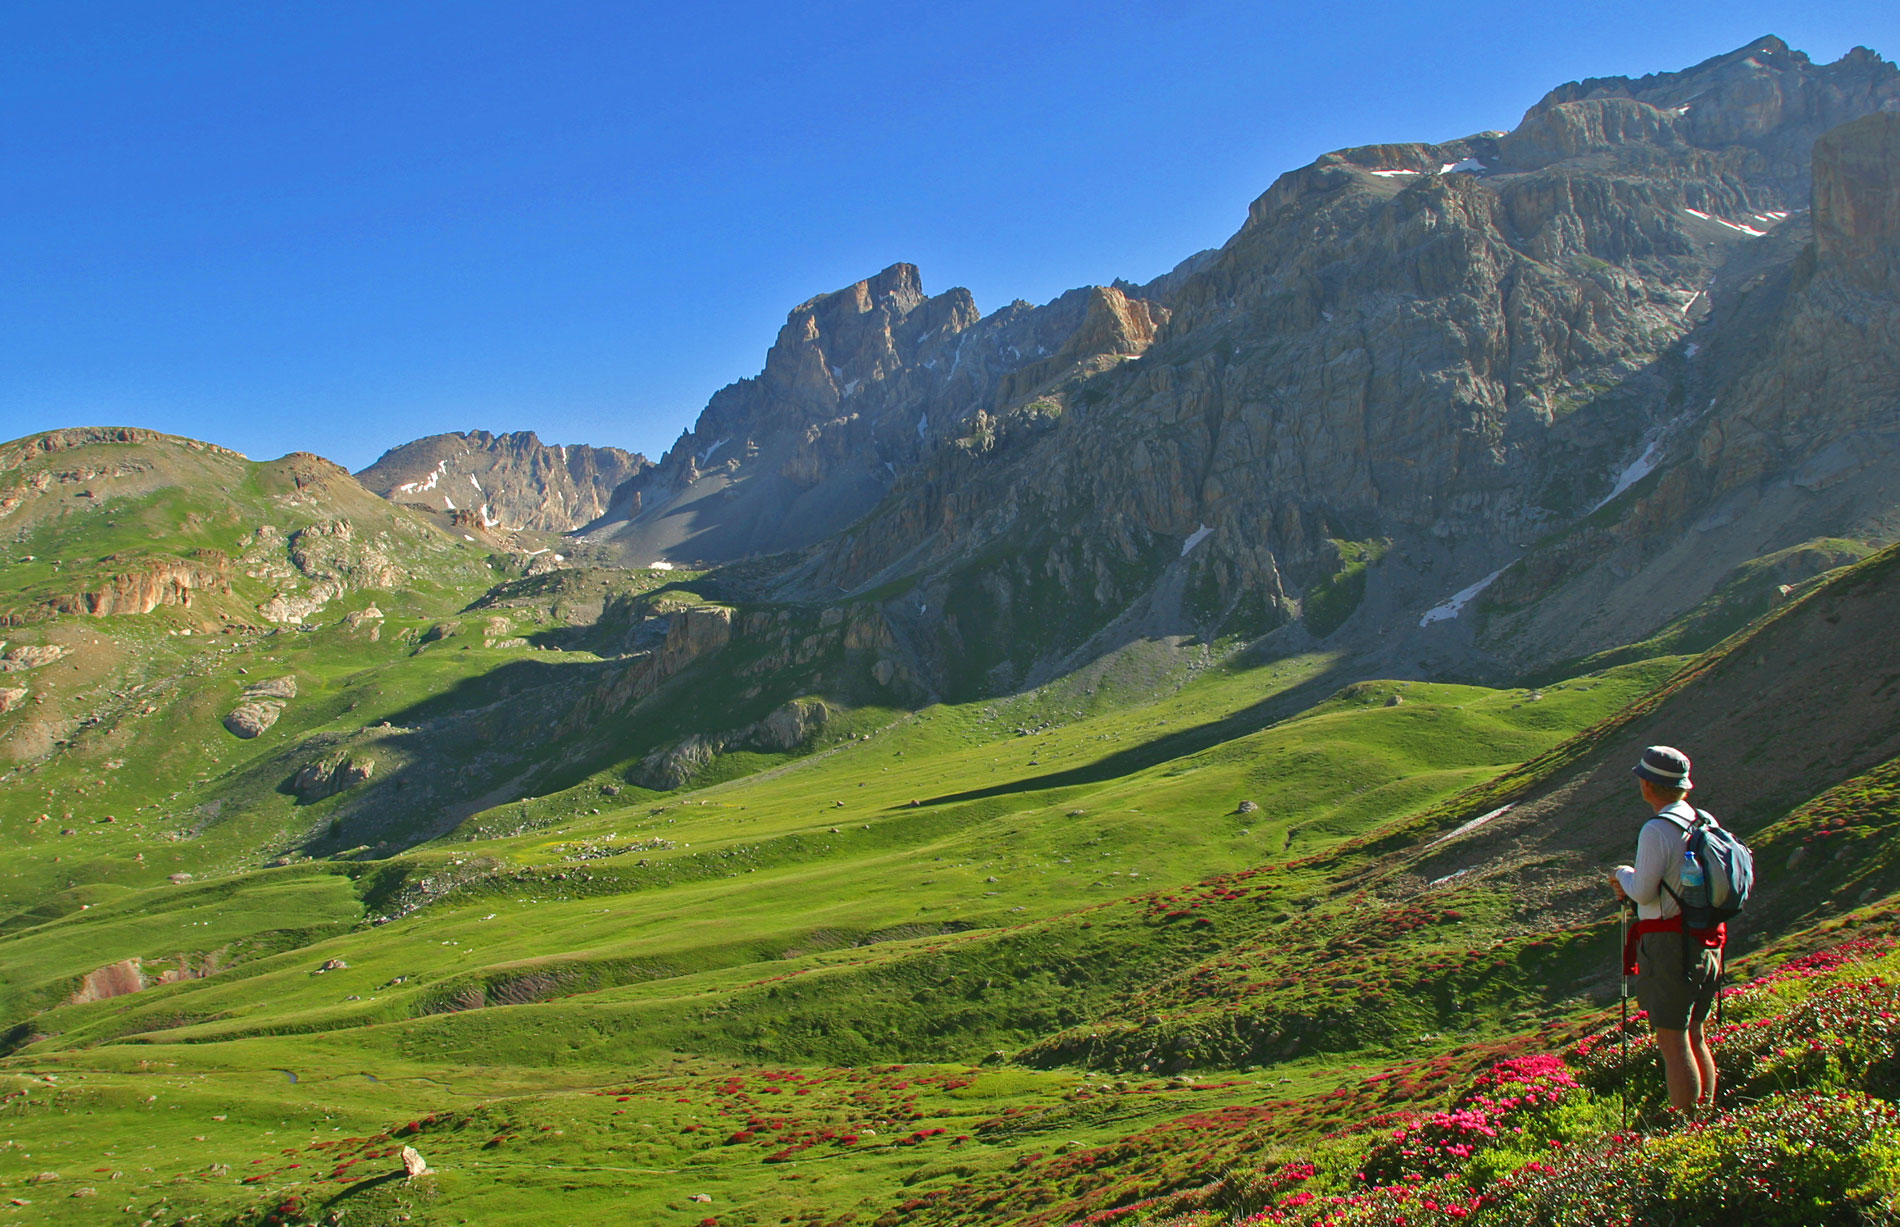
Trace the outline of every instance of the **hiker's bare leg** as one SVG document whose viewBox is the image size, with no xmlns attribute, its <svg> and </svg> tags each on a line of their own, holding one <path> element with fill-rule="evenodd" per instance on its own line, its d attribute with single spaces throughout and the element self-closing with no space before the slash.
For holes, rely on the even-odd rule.
<svg viewBox="0 0 1900 1227">
<path fill-rule="evenodd" d="M 1655 1032 L 1658 1048 L 1664 1062 L 1670 1103 L 1673 1109 L 1686 1113 L 1693 1112 L 1701 1090 L 1701 1074 L 1697 1059 L 1691 1051 L 1687 1032 L 1656 1027 Z"/>
<path fill-rule="evenodd" d="M 1717 1081 L 1716 1065 L 1712 1052 L 1704 1036 L 1704 1019 L 1692 1019 L 1687 1034 L 1688 1047 L 1699 1075 L 1699 1103 L 1709 1108 L 1713 1108 Z"/>
</svg>

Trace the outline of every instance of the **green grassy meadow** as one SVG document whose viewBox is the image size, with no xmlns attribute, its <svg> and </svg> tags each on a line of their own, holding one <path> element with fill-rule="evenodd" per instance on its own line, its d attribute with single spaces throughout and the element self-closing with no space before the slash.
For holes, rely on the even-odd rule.
<svg viewBox="0 0 1900 1227">
<path fill-rule="evenodd" d="M 10 1015 L 30 1003 L 37 1034 L 4 1063 L 17 1076 L 56 1079 L 39 1157 L 3 1149 L 7 1187 L 24 1187 L 47 1157 L 79 1145 L 143 1159 L 108 1194 L 147 1218 L 192 1210 L 216 1220 L 285 1196 L 327 1206 L 346 1186 L 313 1169 L 389 1149 L 375 1139 L 424 1116 L 440 1118 L 408 1136 L 442 1172 L 428 1194 L 390 1183 L 335 1203 L 358 1222 L 397 1212 L 492 1223 L 532 1217 L 555 1191 L 578 1220 L 636 1209 L 656 1221 L 770 1222 L 887 1213 L 892 1190 L 934 1191 L 1007 1169 L 1040 1147 L 1100 1145 L 1176 1118 L 1185 1103 L 1247 1109 L 1340 1080 L 1326 1055 L 1312 1052 L 1249 1076 L 980 1065 L 1186 976 L 1221 938 L 1191 925 L 1156 924 L 1155 900 L 1219 875 L 1258 870 L 1259 907 L 1241 923 L 1267 937 L 1301 897 L 1325 893 L 1329 850 L 1534 755 L 1651 687 L 1670 665 L 1630 666 L 1527 702 L 1528 693 L 1423 683 L 1363 683 L 1268 727 L 1170 757 L 1167 746 L 1324 675 L 1335 662 L 1318 657 L 1201 670 L 1158 699 L 1050 721 L 1056 697 L 856 713 L 812 756 L 676 795 L 607 796 L 596 780 L 470 819 L 471 826 L 507 821 L 528 833 L 474 840 L 458 829 L 389 860 L 306 861 L 276 869 L 221 872 L 215 861 L 194 882 L 123 888 L 1 938 Z M 105 1001 L 57 1005 L 76 977 L 120 957 L 159 962 L 226 950 L 229 969 Z M 152 1130 L 142 1087 L 182 1119 L 227 1118 L 169 1142 L 133 1142 Z M 87 1221 L 93 1202 L 37 1200 L 27 1221 Z M 1051 1113 L 1047 1129 L 995 1124 L 1010 1112 Z"/>
<path fill-rule="evenodd" d="M 1625 743 L 1689 726 L 1706 733 L 1717 772 L 1754 781 L 1758 804 L 1730 809 L 1782 883 L 1739 950 L 1760 1029 L 1790 1028 L 1889 963 L 1900 863 L 1889 851 L 1896 793 L 1885 625 L 1900 558 L 1884 553 L 1768 601 L 1766 563 L 1679 636 L 1515 689 L 1378 677 L 1334 650 L 1276 656 L 1240 642 L 1136 642 L 1033 691 L 954 702 L 913 702 L 877 676 L 886 651 L 873 602 L 822 610 L 721 600 L 717 578 L 578 569 L 528 576 L 506 543 L 475 542 L 326 481 L 308 462 L 262 466 L 189 448 L 170 487 L 156 459 L 125 496 L 28 505 L 0 579 L 12 643 L 63 647 L 58 660 L 5 674 L 29 694 L 0 724 L 0 1224 L 526 1223 L 779 1224 L 1167 1224 L 1363 1222 L 1565 1222 L 1523 1148 L 1484 1144 L 1415 1172 L 1379 1138 L 1421 1130 L 1513 1069 L 1554 1098 L 1528 1128 L 1581 1154 L 1612 1148 L 1642 1044 L 1602 1055 L 1617 950 L 1598 875 L 1628 848 Z M 59 550 L 89 582 L 124 570 L 130 524 L 154 555 L 215 548 L 249 559 L 230 587 L 136 615 L 41 616 L 71 578 L 38 561 Z M 358 563 L 319 612 L 269 625 L 260 604 L 323 579 L 276 541 L 341 518 L 407 578 Z M 1887 1084 L 1756 1052 L 1742 1039 L 1736 1111 L 1818 1088 L 1891 1098 Z M 242 740 L 220 722 L 257 685 L 296 680 L 271 728 Z M 722 739 L 681 788 L 653 788 L 652 763 L 702 733 Z M 297 790 L 311 764 L 374 762 L 366 777 L 330 795 Z M 1871 1005 L 1842 1044 L 1866 1070 L 1891 1059 Z M 773 716 L 820 701 L 826 716 L 789 744 L 760 736 Z M 1843 656 L 1829 636 L 1865 647 L 1843 670 L 1866 695 L 1801 671 Z M 1427 1213 L 1406 1174 L 1446 1184 Z M 1557 1169 L 1581 1188 L 1603 1174 L 1583 1160 Z M 416 1147 L 433 1171 L 405 1180 L 402 1147 Z M 1655 1193 L 1588 1185 L 1611 1206 Z M 1660 1150 L 1657 1181 L 1690 1179 Z M 1763 737 L 1751 701 L 1785 723 Z M 1633 1109 L 1662 1130 L 1654 1095 Z"/>
</svg>

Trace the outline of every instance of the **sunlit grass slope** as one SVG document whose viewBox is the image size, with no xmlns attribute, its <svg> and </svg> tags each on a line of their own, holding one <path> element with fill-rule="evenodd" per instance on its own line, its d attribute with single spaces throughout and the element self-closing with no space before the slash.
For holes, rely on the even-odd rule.
<svg viewBox="0 0 1900 1227">
<path fill-rule="evenodd" d="M 994 1119 L 1003 1109 L 1111 1099 L 1074 1120 L 1075 1146 L 1175 1118 L 1186 1096 L 1244 1107 L 1338 1079 L 1308 1051 L 1273 1055 L 1272 1073 L 1201 1091 L 1131 1067 L 1115 1071 L 1124 1089 L 1093 1092 L 1094 1072 L 972 1066 L 993 1050 L 1016 1051 L 1186 971 L 1235 934 L 1167 919 L 1157 900 L 1218 874 L 1248 872 L 1259 893 L 1250 926 L 1286 928 L 1284 908 L 1325 889 L 1329 849 L 1535 754 L 1648 689 L 1668 666 L 1635 667 L 1536 693 L 1420 683 L 1359 683 L 1258 732 L 1222 739 L 1223 722 L 1326 675 L 1329 659 L 1203 668 L 1151 703 L 1087 709 L 1084 694 L 868 714 L 819 755 L 705 789 L 627 806 L 592 782 L 469 820 L 526 834 L 476 840 L 460 830 L 392 862 L 309 863 L 102 896 L 91 907 L 0 937 L 10 1000 L 43 1008 L 8 1068 L 51 1073 L 87 1103 L 85 1136 L 121 1155 L 151 1145 L 138 1210 L 259 1206 L 264 1190 L 328 1199 L 352 1183 L 316 1185 L 286 1162 L 239 1173 L 273 1135 L 371 1137 L 435 1111 L 436 1211 L 405 1186 L 377 1185 L 355 1193 L 365 1209 L 407 1198 L 411 1213 L 530 1218 L 551 1192 L 669 1215 L 704 1183 L 728 1222 L 777 1221 L 788 1208 L 843 1214 L 963 1171 L 1004 1170 L 1029 1150 Z M 220 946 L 233 949 L 231 969 L 112 1000 L 58 1006 L 79 976 L 116 957 L 155 960 Z M 145 1085 L 194 1117 L 228 1119 L 154 1142 Z"/>
</svg>

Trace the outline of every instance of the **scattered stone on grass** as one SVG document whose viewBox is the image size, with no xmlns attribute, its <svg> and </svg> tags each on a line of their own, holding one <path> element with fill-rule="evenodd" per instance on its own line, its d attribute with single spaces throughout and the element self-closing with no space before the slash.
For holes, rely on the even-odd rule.
<svg viewBox="0 0 1900 1227">
<path fill-rule="evenodd" d="M 250 701 L 241 704 L 224 718 L 223 724 L 233 734 L 244 739 L 253 739 L 269 729 L 277 720 L 281 714 L 284 704 L 276 701 Z"/>
</svg>

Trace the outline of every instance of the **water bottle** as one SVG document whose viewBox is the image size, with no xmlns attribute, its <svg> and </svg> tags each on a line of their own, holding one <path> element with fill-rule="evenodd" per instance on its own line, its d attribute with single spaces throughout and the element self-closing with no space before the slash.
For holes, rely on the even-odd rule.
<svg viewBox="0 0 1900 1227">
<path fill-rule="evenodd" d="M 1685 907 L 1707 905 L 1704 868 L 1693 850 L 1685 848 L 1680 878 L 1679 892 Z"/>
</svg>

